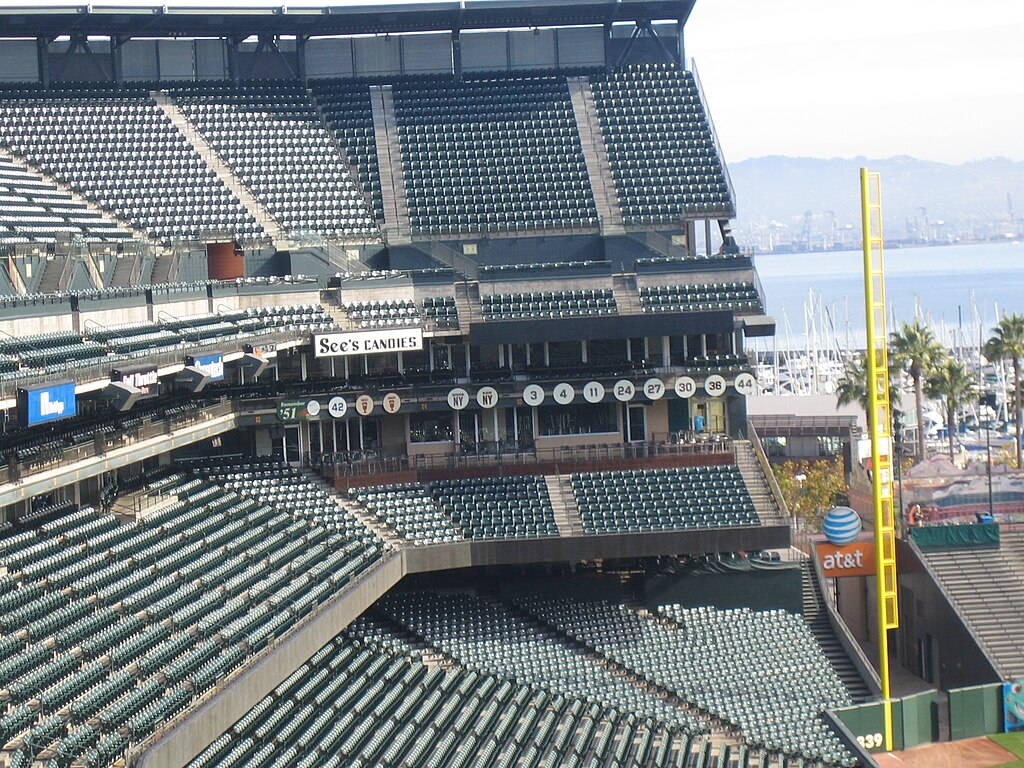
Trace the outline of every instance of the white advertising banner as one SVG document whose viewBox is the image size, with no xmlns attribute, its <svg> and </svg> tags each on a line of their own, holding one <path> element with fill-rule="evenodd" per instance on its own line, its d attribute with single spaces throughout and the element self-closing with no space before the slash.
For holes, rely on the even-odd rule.
<svg viewBox="0 0 1024 768">
<path fill-rule="evenodd" d="M 313 338 L 315 357 L 350 356 L 351 355 L 414 351 L 423 350 L 423 339 L 422 328 L 410 328 L 342 333 L 316 334 Z"/>
</svg>

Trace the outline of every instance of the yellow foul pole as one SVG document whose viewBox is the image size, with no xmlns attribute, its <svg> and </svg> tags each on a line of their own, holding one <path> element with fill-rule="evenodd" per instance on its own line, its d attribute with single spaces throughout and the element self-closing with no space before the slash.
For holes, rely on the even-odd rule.
<svg viewBox="0 0 1024 768">
<path fill-rule="evenodd" d="M 885 294 L 880 175 L 861 167 L 860 174 L 867 340 L 866 357 L 870 423 L 874 509 L 874 528 L 877 566 L 876 579 L 878 618 L 879 670 L 884 708 L 884 749 L 892 751 L 892 711 L 890 699 L 888 644 L 888 631 L 898 627 L 898 608 L 895 548 L 895 517 L 893 505 L 892 464 L 899 457 L 893 457 L 892 446 Z"/>
</svg>

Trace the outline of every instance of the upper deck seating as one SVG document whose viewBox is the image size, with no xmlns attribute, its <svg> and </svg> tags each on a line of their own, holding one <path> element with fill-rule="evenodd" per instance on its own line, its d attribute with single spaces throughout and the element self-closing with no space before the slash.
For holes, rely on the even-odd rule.
<svg viewBox="0 0 1024 768">
<path fill-rule="evenodd" d="M 411 226 L 418 234 L 443 234 L 498 231 L 519 232 L 540 229 L 597 227 L 597 214 L 565 79 L 557 77 L 489 77 L 456 83 L 441 77 L 411 80 L 394 85 L 393 92 Z"/>
<path fill-rule="evenodd" d="M 117 241 L 131 238 L 133 234 L 98 215 L 51 182 L 22 168 L 6 159 L 0 158 L 0 244 L 35 242 L 53 242 L 57 237 L 81 238 L 87 241 Z"/>
<path fill-rule="evenodd" d="M 375 219 L 350 174 L 347 159 L 317 114 L 307 91 L 298 83 L 276 82 L 241 85 L 207 83 L 176 87 L 172 92 L 174 101 L 241 180 L 267 208 L 287 233 L 306 233 L 334 237 L 371 238 L 377 235 Z"/>
<path fill-rule="evenodd" d="M 265 236 L 260 226 L 216 176 L 158 106 L 144 91 L 78 88 L 42 90 L 28 87 L 9 87 L 0 91 L 0 143 L 45 173 L 72 187 L 75 191 L 160 241 L 183 237 L 228 236 L 248 241 Z"/>
<path fill-rule="evenodd" d="M 732 216 L 734 207 L 726 180 L 722 158 L 718 156 L 711 127 L 692 74 L 667 65 L 653 64 L 626 68 L 605 77 L 592 78 L 592 88 L 624 222 L 628 224 L 645 225 L 680 222 L 683 217 L 702 218 Z"/>
<path fill-rule="evenodd" d="M 380 177 L 369 89 L 365 82 L 330 79 L 310 80 L 310 88 L 323 116 L 347 155 L 349 164 L 357 168 L 359 184 L 364 194 L 369 195 L 372 201 L 373 218 L 378 222 L 384 219 Z"/>
</svg>

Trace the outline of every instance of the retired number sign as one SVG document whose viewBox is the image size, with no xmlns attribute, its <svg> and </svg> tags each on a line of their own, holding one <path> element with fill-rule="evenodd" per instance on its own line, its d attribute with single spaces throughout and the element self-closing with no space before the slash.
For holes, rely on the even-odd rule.
<svg viewBox="0 0 1024 768">
<path fill-rule="evenodd" d="M 605 387 L 600 382 L 592 381 L 584 385 L 583 390 L 584 399 L 589 403 L 594 404 L 601 402 L 605 395 Z"/>
<path fill-rule="evenodd" d="M 545 400 L 545 393 L 541 386 L 534 384 L 530 384 L 523 389 L 523 400 L 525 404 L 535 407 L 540 405 Z"/>
<path fill-rule="evenodd" d="M 716 373 L 707 377 L 704 384 L 704 388 L 707 394 L 712 397 L 718 397 L 724 395 L 726 390 L 726 382 L 724 378 Z"/>
<path fill-rule="evenodd" d="M 632 382 L 625 380 L 620 380 L 615 383 L 613 390 L 613 393 L 616 399 L 622 402 L 626 402 L 633 399 L 635 392 L 635 387 Z"/>
<path fill-rule="evenodd" d="M 746 371 L 737 375 L 734 381 L 734 388 L 740 394 L 746 396 L 751 396 L 757 393 L 757 383 L 755 377 Z"/>
<path fill-rule="evenodd" d="M 697 390 L 696 380 L 688 376 L 681 376 L 675 380 L 674 390 L 678 397 L 685 399 L 689 399 L 695 395 Z"/>
</svg>

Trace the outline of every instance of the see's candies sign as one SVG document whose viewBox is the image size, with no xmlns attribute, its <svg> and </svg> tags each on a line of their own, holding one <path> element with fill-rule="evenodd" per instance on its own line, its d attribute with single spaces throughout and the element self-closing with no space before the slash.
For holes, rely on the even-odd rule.
<svg viewBox="0 0 1024 768">
<path fill-rule="evenodd" d="M 816 552 L 825 578 L 835 578 L 874 575 L 876 568 L 875 543 L 872 539 L 838 546 L 825 542 L 821 542 L 816 545 Z"/>
</svg>

